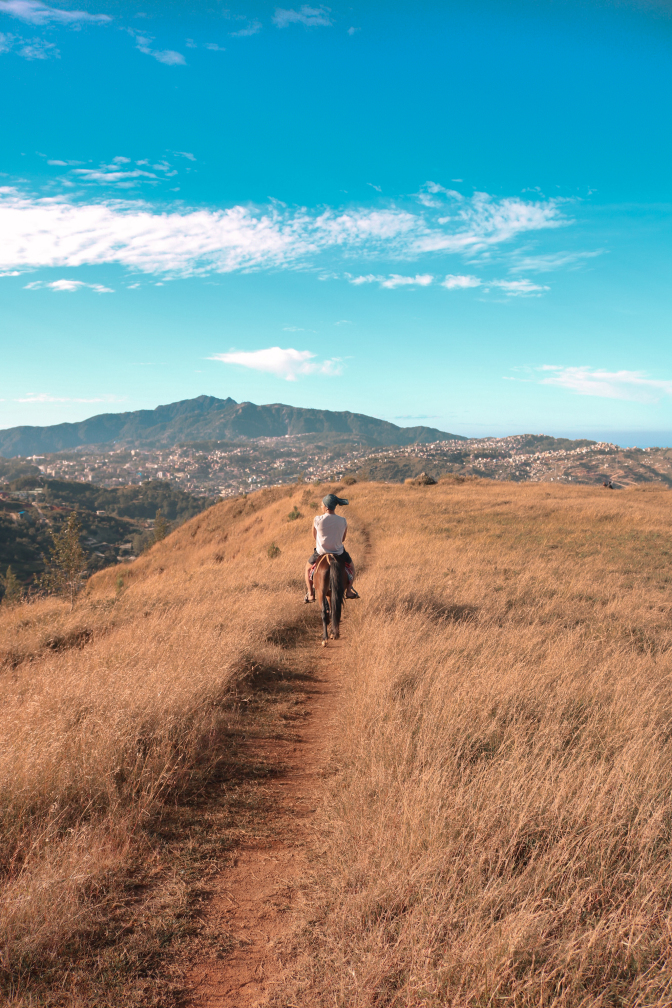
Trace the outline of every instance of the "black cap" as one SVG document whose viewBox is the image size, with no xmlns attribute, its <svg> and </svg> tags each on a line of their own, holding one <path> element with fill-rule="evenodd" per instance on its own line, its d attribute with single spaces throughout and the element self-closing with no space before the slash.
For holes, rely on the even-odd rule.
<svg viewBox="0 0 672 1008">
<path fill-rule="evenodd" d="M 333 509 L 337 506 L 341 506 L 348 505 L 348 500 L 337 497 L 334 493 L 330 493 L 323 498 L 323 504 L 329 509 Z"/>
</svg>

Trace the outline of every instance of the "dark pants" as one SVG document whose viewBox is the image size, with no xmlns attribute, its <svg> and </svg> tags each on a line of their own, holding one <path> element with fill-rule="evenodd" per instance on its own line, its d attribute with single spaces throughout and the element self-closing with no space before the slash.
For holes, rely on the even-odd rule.
<svg viewBox="0 0 672 1008">
<path fill-rule="evenodd" d="M 341 554 L 336 554 L 338 560 L 347 563 L 352 563 L 352 560 L 348 552 L 344 549 Z M 319 554 L 315 548 L 313 553 L 308 562 L 311 564 L 317 563 L 322 556 L 327 554 Z"/>
</svg>

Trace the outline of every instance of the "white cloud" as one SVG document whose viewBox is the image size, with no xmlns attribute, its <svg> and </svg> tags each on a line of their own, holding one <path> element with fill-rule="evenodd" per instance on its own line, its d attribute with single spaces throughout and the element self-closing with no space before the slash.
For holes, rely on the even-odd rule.
<svg viewBox="0 0 672 1008">
<path fill-rule="evenodd" d="M 104 168 L 102 169 L 73 169 L 73 174 L 78 175 L 82 182 L 90 182 L 112 184 L 130 180 L 138 180 L 143 178 L 157 180 L 157 176 L 152 173 L 138 169 L 130 171 L 116 171 L 112 168 Z"/>
<path fill-rule="evenodd" d="M 153 50 L 146 45 L 138 43 L 136 47 L 139 51 L 153 57 L 158 61 L 167 65 L 186 65 L 186 58 L 179 52 L 171 50 Z"/>
<path fill-rule="evenodd" d="M 329 26 L 333 23 L 329 16 L 330 8 L 322 6 L 318 8 L 314 8 L 304 4 L 299 11 L 276 8 L 272 21 L 279 28 L 283 28 L 293 23 L 299 23 L 309 27 L 318 26 Z"/>
<path fill-rule="evenodd" d="M 471 275 L 456 275 L 448 274 L 441 285 L 448 289 L 460 289 L 480 286 L 483 282 L 478 278 Z"/>
<path fill-rule="evenodd" d="M 40 38 L 27 39 L 12 34 L 0 33 L 0 53 L 13 51 L 24 58 L 31 60 L 38 59 L 60 58 L 60 53 L 55 44 Z"/>
<path fill-rule="evenodd" d="M 78 25 L 82 23 L 104 23 L 113 20 L 110 16 L 103 14 L 92 14 L 82 11 L 71 11 L 50 7 L 36 0 L 0 0 L 0 12 L 32 24 L 43 25 L 52 22 L 64 24 Z"/>
<path fill-rule="evenodd" d="M 524 256 L 516 257 L 514 264 L 511 268 L 511 272 L 524 272 L 528 271 L 545 272 L 580 263 L 587 259 L 602 255 L 604 250 L 581 252 L 560 252 L 553 254 Z"/>
<path fill-rule="evenodd" d="M 313 212 L 276 203 L 262 208 L 237 206 L 224 210 L 187 210 L 159 213 L 138 202 L 107 201 L 86 204 L 69 201 L 64 197 L 34 198 L 21 196 L 16 190 L 0 186 L 0 270 L 43 266 L 66 267 L 113 262 L 149 273 L 196 274 L 306 264 L 328 250 L 346 257 L 412 259 L 431 249 L 456 251 L 493 244 L 525 229 L 555 227 L 564 222 L 554 204 L 538 205 L 532 214 L 521 201 L 491 199 L 487 213 L 482 211 L 483 201 L 457 218 L 438 217 L 427 208 L 414 212 L 392 206 L 386 209 L 353 208 L 345 212 L 329 209 Z M 152 173 L 122 172 L 117 164 L 91 169 L 75 169 L 77 179 L 126 186 L 141 181 L 153 182 Z M 399 279 L 395 275 L 357 279 L 357 283 L 377 281 L 393 287 L 403 283 L 426 285 L 433 278 L 428 274 Z M 497 282 L 508 292 L 527 293 L 539 288 L 525 280 Z"/>
<path fill-rule="evenodd" d="M 312 374 L 337 375 L 342 372 L 342 364 L 339 358 L 318 361 L 315 354 L 306 350 L 302 351 L 291 348 L 272 347 L 256 351 L 233 351 L 221 354 L 214 354 L 209 359 L 242 366 L 255 370 L 273 374 L 288 381 L 295 381 L 299 378 Z"/>
<path fill-rule="evenodd" d="M 10 276 L 12 277 L 21 275 L 21 271 L 19 271 L 13 270 L 15 271 L 10 271 L 0 272 L 0 277 L 5 277 Z"/>
<path fill-rule="evenodd" d="M 173 153 L 177 156 L 183 157 L 193 162 L 196 162 L 196 157 L 192 153 L 180 151 L 174 151 Z"/>
<path fill-rule="evenodd" d="M 145 159 L 136 162 L 136 167 L 129 167 L 132 159 L 122 156 L 113 157 L 111 164 L 102 163 L 96 168 L 86 167 L 74 167 L 70 173 L 79 183 L 108 185 L 121 189 L 128 189 L 142 183 L 152 185 L 158 184 L 161 180 L 155 172 L 160 172 L 165 180 L 179 174 L 166 160 L 152 165 Z M 81 162 L 56 160 L 48 160 L 47 164 L 59 166 L 81 165 Z M 150 167 L 155 171 L 147 171 Z"/>
<path fill-rule="evenodd" d="M 262 24 L 259 20 L 254 20 L 247 26 L 234 32 L 228 33 L 233 37 L 249 37 L 259 32 L 262 28 Z"/>
<path fill-rule="evenodd" d="M 220 46 L 216 43 L 205 43 L 204 46 L 207 50 L 216 51 L 222 51 L 220 52 L 226 51 L 224 47 Z"/>
<path fill-rule="evenodd" d="M 347 29 L 347 34 L 351 35 L 351 36 L 361 30 L 361 28 L 357 27 L 351 27 Z"/>
<path fill-rule="evenodd" d="M 545 385 L 559 386 L 580 395 L 586 395 L 647 403 L 654 403 L 665 395 L 672 395 L 672 380 L 647 379 L 644 372 L 623 370 L 614 372 L 582 366 L 573 367 L 545 365 L 535 370 L 547 373 L 538 383 Z"/>
<path fill-rule="evenodd" d="M 393 274 L 386 277 L 385 276 L 369 274 L 352 277 L 346 274 L 351 284 L 358 285 L 374 282 L 378 282 L 382 288 L 391 289 L 401 286 L 413 285 L 420 286 L 429 286 L 433 281 L 433 275 L 427 274 L 412 276 L 408 276 Z"/>
<path fill-rule="evenodd" d="M 26 285 L 25 289 L 31 290 L 46 289 L 50 289 L 57 292 L 73 292 L 82 288 L 88 288 L 98 293 L 105 293 L 114 292 L 113 290 L 102 285 L 85 283 L 86 282 L 67 279 L 62 279 L 55 281 L 35 281 Z"/>
<path fill-rule="evenodd" d="M 33 39 L 25 42 L 17 51 L 19 55 L 29 60 L 44 60 L 52 58 L 59 59 L 61 54 L 55 44 L 41 39 Z"/>
<path fill-rule="evenodd" d="M 140 35 L 132 29 L 126 29 L 135 39 L 137 49 L 144 54 L 151 56 L 158 61 L 167 65 L 186 65 L 186 59 L 181 53 L 171 50 L 157 50 L 150 47 L 154 36 Z"/>
<path fill-rule="evenodd" d="M 542 292 L 548 291 L 550 287 L 535 284 L 527 279 L 509 281 L 501 280 L 490 281 L 489 286 L 498 288 L 503 290 L 507 296 L 516 296 L 537 295 Z"/>
</svg>

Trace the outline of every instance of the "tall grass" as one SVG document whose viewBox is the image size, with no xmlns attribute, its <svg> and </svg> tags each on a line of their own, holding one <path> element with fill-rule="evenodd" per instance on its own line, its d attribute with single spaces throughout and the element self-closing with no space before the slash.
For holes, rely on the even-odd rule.
<svg viewBox="0 0 672 1008">
<path fill-rule="evenodd" d="M 109 943 L 109 933 L 125 929 L 114 920 L 126 894 L 128 866 L 139 859 L 156 858 L 144 830 L 179 793 L 206 781 L 229 750 L 228 736 L 241 725 L 236 699 L 239 690 L 259 668 L 284 668 L 288 660 L 282 632 L 304 618 L 301 589 L 308 520 L 286 523 L 287 499 L 292 487 L 217 506 L 192 520 L 133 564 L 116 567 L 94 577 L 72 614 L 67 603 L 51 598 L 0 610 L 0 831 L 0 998 L 3 1004 L 33 1004 L 31 998 L 65 998 L 73 976 L 95 960 L 95 942 Z M 167 880 L 157 898 L 179 903 L 184 894 L 178 879 Z M 283 546 L 272 561 L 265 550 L 272 536 Z M 143 913 L 150 928 L 152 914 L 145 908 Z"/>
<path fill-rule="evenodd" d="M 670 494 L 471 481 L 426 487 L 357 484 L 349 489 L 350 547 L 360 572 L 362 601 L 348 605 L 342 656 L 345 675 L 315 849 L 316 876 L 308 905 L 315 908 L 283 995 L 284 1003 L 321 1006 L 508 1006 L 512 1008 L 668 1006 L 671 1002 L 672 667 Z M 219 505 L 189 522 L 136 562 L 97 574 L 73 612 L 54 598 L 0 611 L 0 821 L 3 839 L 0 855 L 0 999 L 16 1008 L 34 1004 L 136 1003 L 125 989 L 88 1001 L 76 973 L 104 969 L 106 941 L 126 950 L 134 934 L 159 927 L 165 908 L 185 904 L 185 884 L 165 867 L 171 853 L 150 843 L 148 828 L 180 794 L 199 788 L 216 772 L 244 718 L 235 698 L 257 670 L 285 668 L 295 660 L 290 644 L 305 624 L 320 638 L 317 613 L 301 604 L 303 563 L 311 541 L 312 489 L 287 488 Z M 143 861 L 143 887 L 128 921 L 128 867 Z"/>
<path fill-rule="evenodd" d="M 317 852 L 320 880 L 312 897 L 322 905 L 303 938 L 302 976 L 290 982 L 294 1003 L 322 1005 L 459 1006 L 667 1006 L 672 1003 L 672 786 L 672 689 L 670 575 L 672 494 L 632 491 L 610 495 L 594 489 L 483 483 L 426 488 L 356 487 L 350 495 L 373 531 L 373 564 L 361 587 L 365 600 L 350 638 L 349 683 L 335 736 L 334 767 L 321 815 L 328 846 Z"/>
</svg>

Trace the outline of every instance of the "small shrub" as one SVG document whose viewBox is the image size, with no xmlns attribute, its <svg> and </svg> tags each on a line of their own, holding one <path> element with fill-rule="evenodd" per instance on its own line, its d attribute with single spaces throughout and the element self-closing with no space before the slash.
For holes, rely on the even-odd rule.
<svg viewBox="0 0 672 1008">
<path fill-rule="evenodd" d="M 290 512 L 287 517 L 287 521 L 293 521 L 303 517 L 302 513 L 301 513 L 295 504 L 293 508 Z"/>
<path fill-rule="evenodd" d="M 267 556 L 271 559 L 273 559 L 280 555 L 281 551 L 279 547 L 273 541 L 267 548 Z"/>
<path fill-rule="evenodd" d="M 354 476 L 345 476 L 342 481 L 344 485 L 349 486 L 353 485 L 358 482 Z"/>
</svg>

